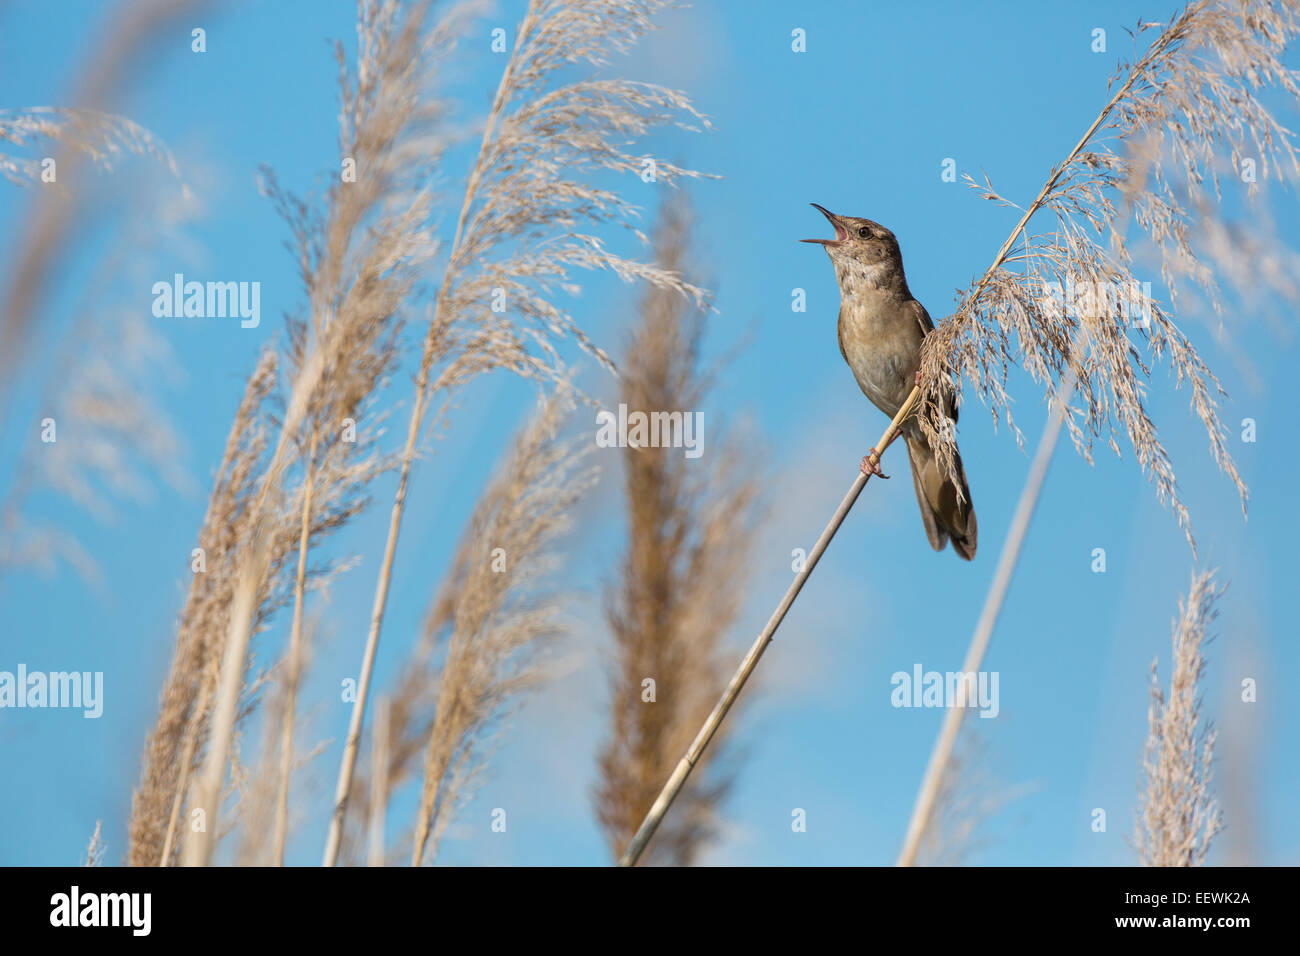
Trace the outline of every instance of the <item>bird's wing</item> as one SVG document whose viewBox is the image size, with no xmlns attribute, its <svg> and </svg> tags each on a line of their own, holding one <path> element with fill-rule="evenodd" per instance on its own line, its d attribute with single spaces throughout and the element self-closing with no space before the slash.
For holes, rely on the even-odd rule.
<svg viewBox="0 0 1300 956">
<path fill-rule="evenodd" d="M 933 321 L 924 307 L 919 301 L 912 299 L 906 303 L 905 308 L 909 309 L 914 315 L 921 329 L 923 336 L 934 330 L 935 327 Z"/>
</svg>

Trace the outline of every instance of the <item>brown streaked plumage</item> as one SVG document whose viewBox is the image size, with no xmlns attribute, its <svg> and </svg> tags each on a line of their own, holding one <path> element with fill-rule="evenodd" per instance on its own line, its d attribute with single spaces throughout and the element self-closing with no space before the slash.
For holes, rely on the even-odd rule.
<svg viewBox="0 0 1300 956">
<path fill-rule="evenodd" d="M 835 238 L 801 240 L 823 245 L 832 261 L 841 293 L 838 333 L 840 350 L 865 395 L 888 417 L 896 415 L 917 382 L 922 339 L 935 328 L 928 314 L 908 289 L 898 242 L 892 232 L 872 220 L 837 215 L 814 203 L 835 228 Z M 961 491 L 941 473 L 933 452 L 913 418 L 902 426 L 921 514 L 930 544 L 938 552 L 951 540 L 955 552 L 964 559 L 974 559 L 977 540 L 977 524 L 964 469 L 958 456 L 957 465 Z M 945 410 L 955 422 L 957 411 L 951 404 Z"/>
</svg>

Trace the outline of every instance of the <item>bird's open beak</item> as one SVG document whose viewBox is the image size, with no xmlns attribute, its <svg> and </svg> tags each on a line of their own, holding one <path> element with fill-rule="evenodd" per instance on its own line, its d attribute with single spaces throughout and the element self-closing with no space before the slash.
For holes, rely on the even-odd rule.
<svg viewBox="0 0 1300 956">
<path fill-rule="evenodd" d="M 839 217 L 817 203 L 810 203 L 823 214 L 835 229 L 835 237 L 831 239 L 801 239 L 802 242 L 821 244 L 825 246 L 834 245 L 845 240 L 848 234 L 847 230 L 842 224 Z"/>
</svg>

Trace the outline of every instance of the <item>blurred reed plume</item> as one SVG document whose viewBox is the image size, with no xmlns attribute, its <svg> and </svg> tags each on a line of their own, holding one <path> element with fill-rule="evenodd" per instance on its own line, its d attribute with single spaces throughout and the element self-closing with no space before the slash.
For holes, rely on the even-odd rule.
<svg viewBox="0 0 1300 956">
<path fill-rule="evenodd" d="M 125 117 L 90 109 L 43 107 L 0 110 L 0 143 L 8 144 L 7 148 L 26 148 L 42 141 L 81 153 L 94 164 L 109 171 L 122 156 L 129 154 L 152 155 L 176 174 L 175 164 L 166 148 L 147 130 Z M 42 165 L 37 160 L 0 152 L 0 174 L 17 186 L 41 182 Z"/>
<path fill-rule="evenodd" d="M 508 458 L 482 495 L 462 533 L 455 556 L 430 605 L 420 635 L 390 696 L 386 735 L 374 745 L 384 762 L 356 775 L 352 797 L 358 811 L 343 851 L 346 859 L 358 859 L 361 851 L 361 822 L 382 813 L 374 802 L 378 793 L 386 800 L 420 772 L 419 804 L 409 857 L 415 865 L 433 860 L 447 826 L 472 794 L 498 732 L 521 695 L 547 677 L 538 654 L 561 629 L 564 599 L 549 581 L 557 560 L 554 548 L 570 526 L 570 511 L 594 483 L 595 471 L 583 466 L 580 446 L 561 437 L 561 429 L 574 407 L 573 391 L 563 384 L 545 399 L 534 419 L 516 436 Z M 388 857 L 371 846 L 370 862 Z"/>
<path fill-rule="evenodd" d="M 286 842 L 292 821 L 286 801 L 286 790 L 290 773 L 308 762 L 325 748 L 321 743 L 305 754 L 293 749 L 295 723 L 291 709 L 295 706 L 299 686 L 311 663 L 311 647 L 319 622 L 314 618 L 308 623 L 295 622 L 300 629 L 297 645 L 293 643 L 269 674 L 260 674 L 254 681 L 267 689 L 258 691 L 260 708 L 263 715 L 260 743 L 249 765 L 243 765 L 237 756 L 242 748 L 236 743 L 232 757 L 232 777 L 235 794 L 230 828 L 239 831 L 232 862 L 239 866 L 283 866 Z M 300 816 L 305 801 L 300 797 L 296 807 Z M 299 584 L 291 585 L 297 593 Z"/>
<path fill-rule="evenodd" d="M 1145 381 L 1152 371 L 1135 343 L 1143 339 L 1153 360 L 1168 359 L 1176 385 L 1190 387 L 1192 409 L 1204 424 L 1214 460 L 1238 489 L 1244 512 L 1247 491 L 1227 447 L 1216 403 L 1222 393 L 1217 380 L 1170 312 L 1182 287 L 1198 287 L 1219 308 L 1222 282 L 1246 289 L 1262 277 L 1285 279 L 1278 255 L 1248 264 L 1218 237 L 1239 233 L 1221 193 L 1230 183 L 1246 180 L 1239 197 L 1246 203 L 1256 193 L 1256 181 L 1241 172 L 1246 161 L 1261 180 L 1300 171 L 1292 135 L 1265 105 L 1265 97 L 1278 92 L 1294 105 L 1300 100 L 1300 74 L 1283 66 L 1283 53 L 1300 28 L 1300 8 L 1292 0 L 1202 1 L 1187 6 L 1167 24 L 1139 23 L 1134 44 L 1159 31 L 1133 64 L 1121 62 L 1111 83 L 1119 86 L 1092 125 L 1051 175 L 985 273 L 961 295 L 957 309 L 924 343 L 921 423 L 945 467 L 952 471 L 956 439 L 938 398 L 967 380 L 997 419 L 1013 424 L 1005 388 L 1010 367 L 1018 364 L 1058 402 L 1067 367 L 1077 376 L 1076 406 L 1069 406 L 1065 422 L 1077 450 L 1091 462 L 1092 441 L 1101 437 L 1117 455 L 1122 432 L 1162 503 L 1170 505 L 1194 550 L 1190 518 L 1178 492 L 1174 468 L 1147 410 Z M 1126 231 L 1131 216 L 1159 262 L 1159 275 L 1171 297 L 1168 310 L 1141 287 Z M 986 182 L 969 184 L 994 202 L 1018 208 Z M 1221 180 L 1215 160 L 1227 154 L 1235 174 Z M 1030 219 L 1041 211 L 1051 219 L 1040 231 L 1030 231 Z M 1086 335 L 1086 348 L 1071 347 L 1079 333 Z M 1295 283 L 1274 282 L 1283 295 Z"/>
<path fill-rule="evenodd" d="M 152 46 L 165 40 L 176 25 L 208 7 L 210 0 L 124 0 L 113 9 L 97 34 L 98 41 L 73 82 L 74 106 L 62 108 L 45 107 L 0 111 L 0 175 L 14 182 L 37 182 L 40 165 L 8 154 L 6 144 L 22 146 L 40 142 L 58 147 L 47 154 L 54 162 L 58 185 L 43 183 L 22 220 L 24 236 L 15 246 L 22 251 L 0 289 L 0 415 L 4 412 L 6 393 L 51 279 L 72 243 L 90 233 L 95 206 L 89 177 L 80 174 L 85 160 L 108 170 L 126 153 L 150 154 L 178 175 L 168 150 L 147 130 L 110 110 L 142 65 L 153 63 Z"/>
<path fill-rule="evenodd" d="M 151 155 L 177 176 L 178 172 L 168 149 L 147 130 L 127 118 L 88 108 L 35 107 L 0 110 L 0 176 L 17 185 L 36 184 L 30 211 L 24 220 L 22 241 L 17 244 L 23 253 L 7 272 L 0 287 L 0 413 L 5 409 L 4 397 L 28 343 L 42 291 L 61 251 L 74 206 L 90 207 L 92 189 L 76 177 L 77 158 L 84 158 L 102 169 L 111 171 L 125 155 Z M 47 172 L 55 178 L 42 182 L 42 162 L 6 152 L 12 148 L 26 149 L 40 144 L 54 155 L 43 157 L 54 162 Z"/>
<path fill-rule="evenodd" d="M 653 17 L 670 4 L 665 0 L 530 0 L 505 66 L 467 180 L 425 336 L 386 544 L 376 583 L 372 617 L 362 653 L 357 697 L 344 746 L 323 862 L 331 866 L 338 857 L 376 651 L 384 617 L 410 472 L 431 402 L 440 395 L 444 411 L 451 393 L 477 374 L 499 368 L 538 381 L 563 378 L 556 346 L 569 338 L 605 364 L 609 360 L 574 323 L 554 293 L 573 295 L 581 288 L 569 277 L 573 268 L 599 269 L 701 299 L 703 292 L 660 268 L 611 252 L 599 236 L 582 230 L 622 226 L 644 240 L 634 227 L 636 211 L 617 191 L 589 184 L 602 173 L 651 175 L 665 187 L 692 172 L 630 153 L 624 148 L 659 125 L 704 123 L 683 94 L 656 85 L 613 79 L 583 79 L 556 84 L 572 67 L 605 68 L 610 54 L 626 52 L 653 24 Z"/>
<path fill-rule="evenodd" d="M 621 855 L 669 774 L 727 682 L 721 643 L 736 619 L 755 539 L 760 486 L 755 455 L 713 426 L 710 453 L 692 462 L 679 448 L 627 447 L 623 459 L 628 541 L 618 579 L 605 587 L 606 618 L 614 643 L 610 672 L 610 735 L 599 755 L 599 779 L 594 795 L 596 813 L 614 857 Z M 705 312 L 671 290 L 651 289 L 645 294 L 622 361 L 619 400 L 632 410 L 692 413 L 705 401 L 711 376 L 699 367 Z M 724 730 L 714 738 L 714 751 L 679 798 L 676 812 L 660 826 L 646 861 L 688 866 L 716 833 L 719 808 L 728 791 L 736 767 L 729 760 Z M 662 269 L 683 274 L 690 264 L 690 211 L 684 199 L 676 197 L 663 202 L 654 238 L 656 262 Z M 654 680 L 654 696 L 647 701 L 644 680 Z"/>
<path fill-rule="evenodd" d="M 1179 618 L 1173 627 L 1170 689 L 1167 696 L 1159 683 L 1156 660 L 1152 664 L 1148 733 L 1143 762 L 1143 785 L 1140 793 L 1135 842 L 1142 866 L 1202 866 L 1214 837 L 1222 828 L 1222 813 L 1212 791 L 1214 745 L 1217 735 L 1212 724 L 1203 720 L 1201 682 L 1207 665 L 1203 652 L 1208 629 L 1218 616 L 1214 605 L 1226 588 L 1215 584 L 1213 571 L 1194 574 L 1186 600 L 1179 602 Z"/>
<path fill-rule="evenodd" d="M 103 865 L 103 858 L 106 852 L 106 847 L 102 838 L 102 821 L 98 819 L 83 858 L 82 865 L 86 867 L 95 867 Z"/>
<path fill-rule="evenodd" d="M 988 766 L 988 747 L 976 724 L 966 722 L 961 727 L 951 757 L 946 761 L 937 789 L 929 823 L 921 835 L 913 864 L 923 866 L 958 866 L 968 864 L 969 856 L 988 842 L 988 836 L 984 831 L 990 819 L 1012 797 L 1011 793 L 998 791 Z"/>
<path fill-rule="evenodd" d="M 204 571 L 193 574 L 186 601 L 179 617 L 173 660 L 162 690 L 159 717 L 147 737 L 140 782 L 133 796 L 129 832 L 128 862 L 138 866 L 169 865 L 175 861 L 179 820 L 185 796 L 207 741 L 212 702 L 240 549 L 246 547 L 246 534 L 255 482 L 269 442 L 263 405 L 274 385 L 278 361 L 275 352 L 266 351 L 249 381 L 233 422 L 198 539 Z"/>
<path fill-rule="evenodd" d="M 144 468 L 154 469 L 176 485 L 178 441 L 166 418 L 148 400 L 139 383 L 157 375 L 161 345 L 130 308 L 108 317 L 101 306 L 111 277 L 135 274 L 145 235 L 176 220 L 178 205 L 167 187 L 98 189 L 86 166 L 112 171 L 127 154 L 150 155 L 179 179 L 178 169 L 165 146 L 140 125 L 108 111 L 142 63 L 151 62 L 150 47 L 206 3 L 168 0 L 127 0 L 115 8 L 74 85 L 75 107 L 16 110 L 0 112 L 0 173 L 13 182 L 41 182 L 22 221 L 21 251 L 0 288 L 0 412 L 9 385 L 26 352 L 52 276 L 65 273 L 71 246 L 101 227 L 107 198 L 129 196 L 136 200 L 125 226 L 117 226 L 117 242 L 80 303 L 78 327 L 47 332 L 81 347 L 79 355 L 69 346 L 58 367 L 58 427 L 72 430 L 73 441 L 44 446 L 58 455 L 43 454 L 40 482 L 103 514 L 111 494 L 131 496 L 144 485 Z M 163 860 L 169 809 L 178 780 L 187 776 L 191 761 L 182 758 L 186 739 L 202 738 L 193 692 L 201 686 L 207 632 L 204 620 L 221 601 L 196 580 L 180 622 L 173 669 L 163 692 L 160 718 L 147 743 L 141 790 L 134 794 L 128 853 L 130 862 L 155 864 Z M 0 561 L 49 562 L 55 555 L 73 561 L 87 578 L 94 569 L 72 540 L 44 529 L 17 541 L 17 512 L 32 471 L 20 479 L 20 490 L 6 502 Z M 229 545 L 231 530 L 220 523 L 231 516 L 221 510 L 239 497 L 237 473 L 260 439 L 254 433 L 236 438 L 237 421 L 201 539 L 206 544 Z M 9 155 L 5 147 L 43 145 L 49 166 Z M 270 382 L 260 374 L 250 386 L 262 395 Z M 166 184 L 188 200 L 186 187 L 173 179 Z"/>
<path fill-rule="evenodd" d="M 71 565 L 87 583 L 99 584 L 100 566 L 74 535 L 51 520 L 37 517 L 39 497 L 53 495 L 77 506 L 105 524 L 119 517 L 119 505 L 148 501 L 158 480 L 173 489 L 190 490 L 192 482 L 181 465 L 183 442 L 159 402 L 140 384 L 166 376 L 173 358 L 164 341 L 149 328 L 146 320 L 126 306 L 110 309 L 98 303 L 110 298 L 110 277 L 127 268 L 118 254 L 103 261 L 99 277 L 87 285 L 80 317 L 64 332 L 40 392 L 38 420 L 26 428 L 21 452 L 13 456 L 13 471 L 0 468 L 0 577 L 15 566 L 52 572 L 60 562 Z M 135 255 L 144 257 L 144 249 L 129 237 L 122 243 Z M 53 440 L 44 441 L 47 424 Z"/>
<path fill-rule="evenodd" d="M 72 565 L 86 582 L 98 583 L 98 566 L 73 534 L 31 515 L 40 508 L 30 499 L 44 491 L 76 503 L 101 521 L 112 519 L 117 501 L 145 499 L 155 474 L 175 489 L 188 483 L 178 462 L 181 444 L 175 431 L 141 383 L 165 376 L 173 357 L 163 339 L 137 311 L 135 293 L 149 253 L 175 238 L 170 234 L 185 212 L 175 195 L 186 191 L 175 179 L 137 181 L 118 167 L 128 155 L 146 155 L 178 176 L 171 154 L 150 132 L 126 118 L 94 109 L 43 107 L 0 111 L 0 175 L 17 185 L 32 185 L 28 210 L 19 223 L 15 245 L 21 252 L 0 273 L 0 425 L 4 424 L 8 388 L 20 378 L 28 379 L 39 398 L 39 428 L 26 429 L 12 475 L 0 470 L 0 575 L 13 566 L 52 571 L 60 561 Z M 69 205 L 78 208 L 77 234 L 89 235 L 112 218 L 105 210 L 120 196 L 130 196 L 135 214 L 111 222 L 118 239 L 79 289 L 77 307 L 64 322 L 39 310 L 48 272 L 60 266 L 62 216 Z M 106 181 L 79 173 L 77 158 L 115 176 Z M 42 161 L 4 152 L 11 147 L 29 151 L 40 146 Z M 57 434 L 34 441 L 49 419 Z M 35 328 L 37 315 L 45 315 L 43 328 Z M 105 306 L 120 297 L 119 307 Z"/>
</svg>

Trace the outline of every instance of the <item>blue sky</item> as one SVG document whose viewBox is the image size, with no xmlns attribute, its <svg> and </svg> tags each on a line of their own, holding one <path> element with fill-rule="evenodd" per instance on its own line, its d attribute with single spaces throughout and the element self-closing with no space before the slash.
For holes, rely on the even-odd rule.
<svg viewBox="0 0 1300 956">
<path fill-rule="evenodd" d="M 710 358 L 753 336 L 712 392 L 705 424 L 748 421 L 769 465 L 770 522 L 752 555 L 751 584 L 734 637 L 738 658 L 789 583 L 791 549 L 811 546 L 886 421 L 861 395 L 834 344 L 838 293 L 824 253 L 795 240 L 828 232 L 811 202 L 887 224 L 899 237 L 912 290 L 938 322 L 951 311 L 955 292 L 984 270 L 1017 218 L 939 176 L 945 157 L 1024 204 L 1097 114 L 1116 60 L 1130 51 L 1124 28 L 1170 12 L 1147 3 L 936 5 L 923 15 L 907 5 L 706 3 L 665 16 L 662 30 L 616 67 L 627 76 L 684 88 L 716 127 L 709 134 L 659 133 L 645 149 L 722 178 L 692 185 L 699 264 L 718 296 L 706 343 Z M 284 226 L 256 185 L 262 164 L 300 193 L 336 169 L 336 72 L 327 41 L 354 42 L 349 2 L 234 3 L 200 15 L 208 52 L 191 54 L 188 28 L 150 52 L 114 106 L 166 142 L 196 199 L 194 214 L 99 293 L 90 280 L 121 239 L 156 223 L 127 190 L 69 252 L 39 319 L 45 355 L 81 321 L 110 324 L 117 308 L 149 317 L 151 282 L 181 272 L 262 282 L 262 325 L 151 319 L 178 372 L 143 382 L 184 439 L 178 462 L 190 482 L 162 483 L 102 521 L 52 495 L 35 497 L 34 512 L 77 536 L 99 565 L 103 583 L 91 588 L 70 568 L 0 578 L 0 668 L 104 671 L 105 714 L 95 721 L 67 711 L 0 711 L 0 864 L 76 863 L 98 819 L 118 860 L 142 748 L 168 662 L 194 536 L 244 378 L 302 297 Z M 929 550 L 897 450 L 884 463 L 900 480 L 871 483 L 761 663 L 755 697 L 736 732 L 747 753 L 721 841 L 704 859 L 715 864 L 882 864 L 894 860 L 943 711 L 890 707 L 891 673 L 959 667 L 1046 414 L 1040 391 L 1014 377 L 1015 415 L 1031 446 L 1025 451 L 975 403 L 964 409 L 960 438 L 982 535 L 974 564 Z M 1001 800 L 968 861 L 987 864 L 1128 864 L 1151 663 L 1157 656 L 1167 680 L 1170 626 L 1195 564 L 1181 531 L 1131 459 L 1097 449 L 1095 468 L 1060 447 L 985 667 L 1000 672 L 1001 714 L 979 725 L 982 791 Z M 1300 856 L 1300 731 L 1285 683 L 1300 673 L 1291 602 L 1299 521 L 1292 477 L 1300 465 L 1291 389 L 1297 350 L 1292 328 L 1258 310 L 1219 321 L 1192 314 L 1179 320 L 1230 393 L 1221 410 L 1251 498 L 1247 523 L 1231 483 L 1213 467 L 1202 427 L 1159 365 L 1150 384 L 1150 408 L 1172 455 L 1197 533 L 1202 562 L 1228 581 L 1206 681 L 1206 710 L 1221 729 L 1217 771 L 1229 821 L 1211 859 L 1293 865 Z M 605 704 L 599 590 L 621 545 L 616 452 L 600 452 L 607 479 L 584 505 L 564 577 L 581 595 L 556 679 L 515 718 L 482 789 L 448 837 L 440 863 L 601 865 L 609 860 L 589 802 Z M 391 685 L 480 488 L 533 401 L 528 385 L 492 377 L 467 390 L 436 453 L 419 465 L 399 552 L 375 686 Z M 291 862 L 317 863 L 348 710 L 334 690 L 357 666 L 393 486 L 381 479 L 371 509 L 333 544 L 361 561 L 332 587 L 311 687 L 311 731 L 329 743 L 296 787 L 314 803 L 291 842 Z M 109 5 L 18 1 L 0 5 L 0 105 L 60 105 L 105 33 Z M 467 120 L 489 105 L 502 62 L 488 51 L 492 26 L 513 27 L 522 4 L 504 3 L 461 45 L 451 87 Z M 51 365 L 31 364 L 11 391 L 0 428 L 0 493 L 11 483 L 18 452 L 32 442 Z M 618 350 L 635 308 L 636 291 L 596 276 L 573 311 L 595 341 Z M 12 262 L 30 196 L 0 183 L 0 262 Z M 1277 193 L 1269 211 L 1292 242 L 1300 240 L 1293 193 Z M 652 212 L 658 188 L 630 178 L 625 195 Z M 142 159 L 120 169 L 123 184 L 166 175 Z M 581 381 L 594 396 L 613 394 L 609 376 L 589 370 Z M 468 160 L 454 153 L 444 175 L 454 195 Z M 1237 691 L 1244 677 L 1258 680 L 1258 703 L 1242 704 Z M 507 833 L 490 832 L 491 808 L 508 809 Z M 396 375 L 391 399 L 407 402 L 410 379 Z M 1107 30 L 1109 52 L 1090 51 L 1095 27 Z M 1239 440 L 1242 418 L 1257 421 L 1257 442 Z M 807 312 L 790 311 L 792 289 L 807 290 Z M 791 832 L 791 809 L 807 811 L 807 832 Z M 793 28 L 806 30 L 807 53 L 790 51 Z M 1107 810 L 1107 832 L 1091 831 L 1094 807 Z M 1107 550 L 1107 572 L 1091 572 L 1096 547 Z M 414 809 L 394 807 L 394 833 Z"/>
</svg>

